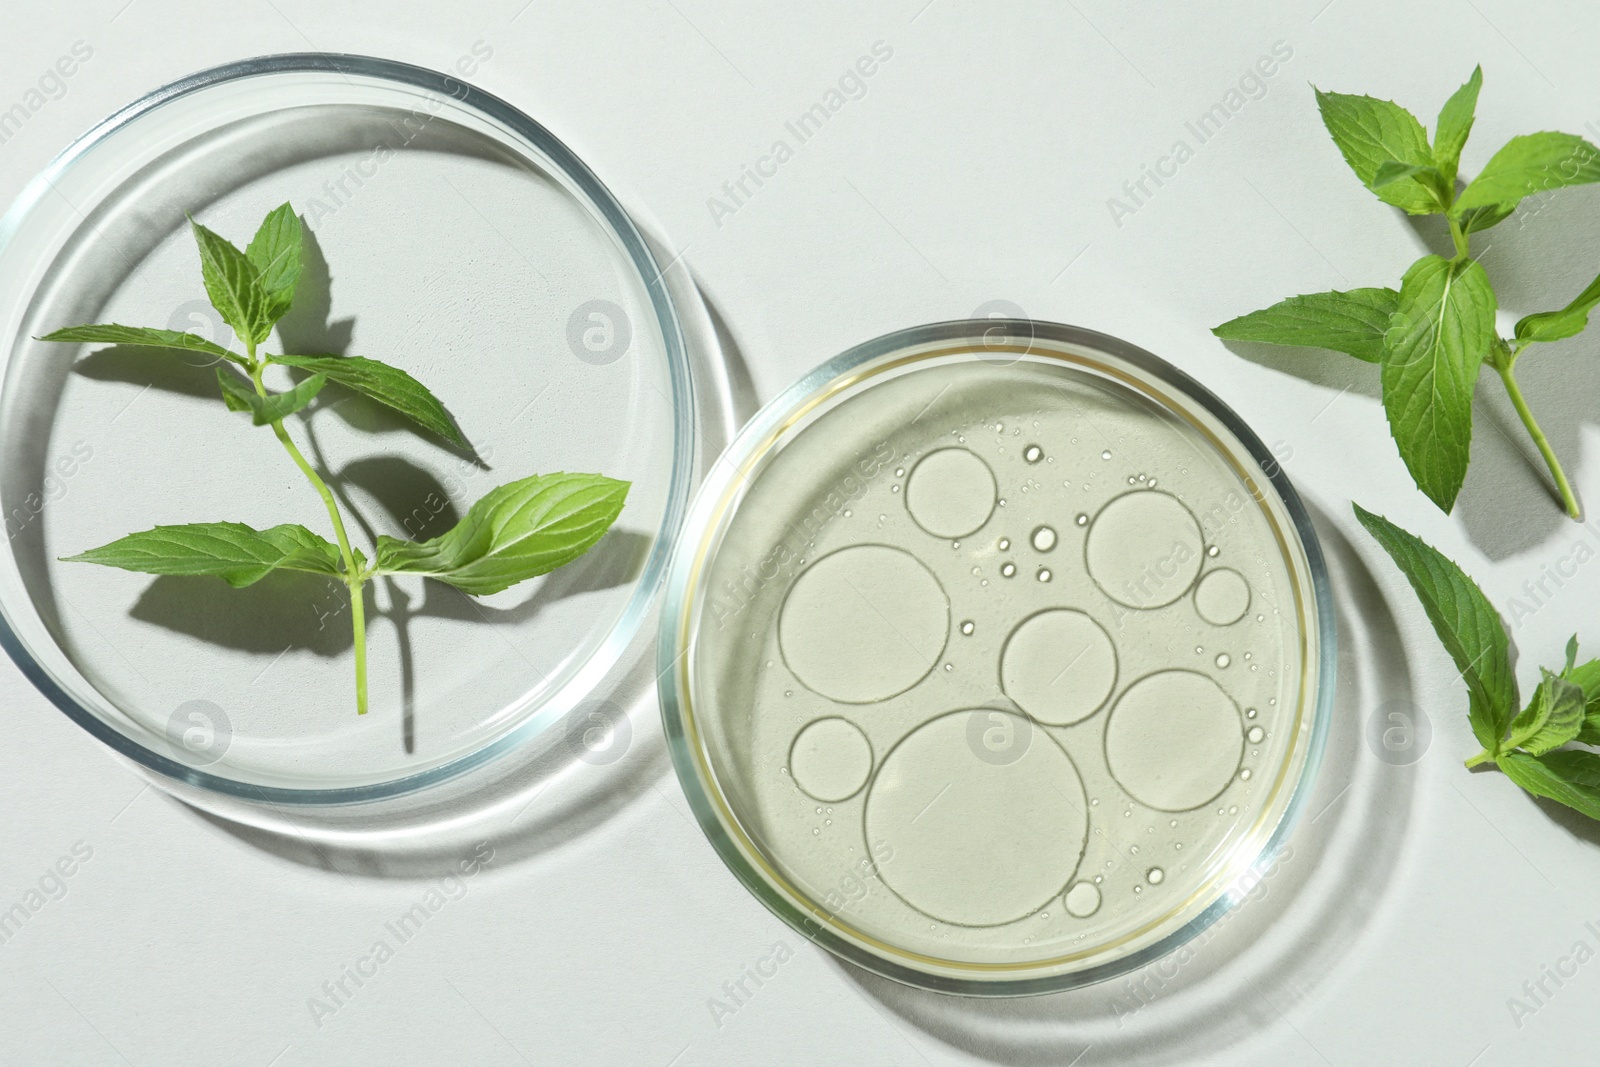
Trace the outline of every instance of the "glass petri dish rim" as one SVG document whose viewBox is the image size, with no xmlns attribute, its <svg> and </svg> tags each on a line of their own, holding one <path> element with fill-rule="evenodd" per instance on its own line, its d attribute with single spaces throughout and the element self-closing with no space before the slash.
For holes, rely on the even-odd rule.
<svg viewBox="0 0 1600 1067">
<path fill-rule="evenodd" d="M 1147 350 L 1094 330 L 1039 320 L 993 318 L 932 323 L 895 331 L 857 345 L 811 370 L 765 406 L 740 431 L 698 489 L 669 569 L 658 638 L 657 679 L 668 749 L 685 795 L 702 829 L 726 865 L 759 901 L 796 931 L 841 958 L 896 982 L 944 993 L 978 997 L 1031 996 L 1063 991 L 1111 979 L 1168 955 L 1210 927 L 1244 900 L 1244 893 L 1226 888 L 1251 870 L 1260 871 L 1276 858 L 1306 805 L 1326 748 L 1336 683 L 1337 630 L 1331 586 L 1320 544 L 1306 507 L 1271 452 L 1229 406 L 1194 378 Z M 970 971 L 970 977 L 889 958 L 834 928 L 844 924 L 818 917 L 795 903 L 805 894 L 783 892 L 760 870 L 759 849 L 747 840 L 718 788 L 697 737 L 688 687 L 693 617 L 707 539 L 726 518 L 725 502 L 733 485 L 786 426 L 872 370 L 871 365 L 914 347 L 976 341 L 988 350 L 1028 354 L 1038 339 L 1090 349 L 1122 360 L 1178 392 L 1218 420 L 1243 447 L 1283 506 L 1304 555 L 1310 582 L 1308 613 L 1317 626 L 1316 639 L 1304 646 L 1315 674 L 1314 689 L 1302 695 L 1304 759 L 1275 823 L 1251 831 L 1261 845 L 1243 863 L 1234 861 L 1216 899 L 1177 929 L 1125 956 L 1080 969 L 1037 974 L 1053 961 L 1009 965 L 928 961 Z M 903 961 L 916 958 L 914 952 L 899 952 Z"/>
<path fill-rule="evenodd" d="M 695 459 L 694 388 L 680 320 L 654 254 L 621 203 L 577 155 L 540 123 L 505 100 L 440 71 L 384 58 L 345 53 L 283 53 L 249 58 L 202 70 L 152 90 L 101 121 L 66 147 L 26 185 L 0 219 L 0 256 L 10 250 L 24 221 L 60 176 L 113 134 L 169 103 L 208 89 L 253 78 L 305 74 L 332 74 L 363 78 L 448 96 L 458 108 L 477 112 L 533 146 L 583 198 L 627 256 L 642 279 L 662 336 L 672 393 L 673 437 L 670 482 L 663 517 L 630 598 L 605 640 L 566 683 L 521 724 L 470 753 L 425 770 L 359 786 L 305 789 L 248 783 L 190 767 L 130 738 L 77 701 L 29 651 L 0 604 L 0 645 L 35 688 L 78 725 L 119 754 L 163 776 L 194 787 L 268 805 L 332 805 L 371 802 L 405 795 L 456 778 L 523 745 L 558 723 L 616 664 L 650 614 L 690 499 Z"/>
</svg>

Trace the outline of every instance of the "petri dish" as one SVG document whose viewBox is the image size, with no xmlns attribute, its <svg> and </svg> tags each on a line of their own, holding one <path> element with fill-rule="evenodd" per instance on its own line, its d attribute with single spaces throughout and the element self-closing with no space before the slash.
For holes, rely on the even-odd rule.
<svg viewBox="0 0 1600 1067">
<path fill-rule="evenodd" d="M 457 78 L 384 59 L 322 54 L 261 57 L 205 71 L 155 91 L 92 129 L 33 181 L 0 223 L 0 494 L 9 539 L 0 559 L 0 641 L 32 682 L 65 713 L 113 749 L 185 788 L 267 804 L 339 804 L 402 796 L 477 768 L 567 721 L 630 652 L 648 645 L 661 576 L 691 488 L 695 447 L 693 389 L 677 312 L 654 256 L 620 203 L 567 147 L 523 112 Z M 204 578 L 157 578 L 57 559 L 155 524 L 210 521 L 297 522 L 328 535 L 320 503 L 269 436 L 219 405 L 207 363 L 132 349 L 41 344 L 31 338 L 65 325 L 110 321 L 192 331 L 238 347 L 205 298 L 186 212 L 242 246 L 266 212 L 288 200 L 307 225 L 307 262 L 295 306 L 265 346 L 269 351 L 369 355 L 407 369 L 442 399 L 473 447 L 451 450 L 351 395 L 326 390 L 288 430 L 340 489 L 357 548 L 381 534 L 421 540 L 445 531 L 489 488 L 538 472 L 597 471 L 633 483 L 620 521 L 591 552 L 565 568 L 490 596 L 475 599 L 436 582 L 379 580 L 368 586 L 371 713 L 355 715 L 348 610 L 342 585 L 277 575 L 241 591 Z"/>
<path fill-rule="evenodd" d="M 702 827 L 730 868 L 777 915 L 842 958 L 907 984 L 972 996 L 1044 993 L 1105 979 L 1172 951 L 1235 905 L 1283 840 L 1316 775 L 1333 695 L 1334 619 L 1323 561 L 1305 510 L 1268 450 L 1214 395 L 1154 355 L 1100 333 L 1040 321 L 984 320 L 923 325 L 869 341 L 824 364 L 767 406 L 738 436 L 697 492 L 669 574 L 658 653 L 663 714 L 676 771 Z"/>
</svg>

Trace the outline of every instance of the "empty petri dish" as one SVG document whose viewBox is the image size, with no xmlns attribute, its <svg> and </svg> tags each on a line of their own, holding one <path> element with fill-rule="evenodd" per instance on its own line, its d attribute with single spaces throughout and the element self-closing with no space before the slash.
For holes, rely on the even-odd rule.
<svg viewBox="0 0 1600 1067">
<path fill-rule="evenodd" d="M 1050 323 L 977 321 L 922 326 L 872 340 L 824 364 L 766 407 L 739 435 L 696 496 L 670 572 L 659 646 L 663 714 L 678 775 L 707 836 L 747 887 L 782 918 L 841 957 L 898 980 L 948 992 L 988 995 L 1045 992 L 1106 978 L 1171 951 L 1233 905 L 1241 877 L 1274 854 L 1312 780 L 1328 725 L 1334 640 L 1330 596 L 1316 539 L 1296 495 L 1259 441 L 1218 399 L 1155 356 L 1107 336 Z M 818 764 L 851 768 L 825 806 L 804 785 Z M 1045 569 L 1050 581 L 1002 580 Z M 1223 669 L 1248 653 L 1252 670 Z"/>
<path fill-rule="evenodd" d="M 522 112 L 456 78 L 399 63 L 354 56 L 296 55 L 255 59 L 205 71 L 153 92 L 97 126 L 54 161 L 0 221 L 0 497 L 10 534 L 0 560 L 1 641 L 26 674 L 62 710 L 112 748 L 184 786 L 272 805 L 363 801 L 409 793 L 482 765 L 569 720 L 640 641 L 692 483 L 693 395 L 678 317 L 655 258 L 616 199 L 562 143 Z M 633 483 L 619 522 L 589 554 L 552 574 L 479 599 L 426 579 L 375 580 L 369 587 L 370 714 L 354 714 L 349 613 L 342 585 L 306 574 L 233 590 L 213 578 L 158 578 L 58 559 L 155 524 L 237 520 L 259 528 L 292 521 L 329 535 L 327 514 L 273 440 L 219 404 L 209 361 L 120 348 L 43 344 L 33 337 L 79 322 L 117 322 L 197 332 L 226 347 L 239 345 L 207 303 L 186 212 L 242 246 L 267 211 L 288 200 L 306 223 L 306 265 L 294 307 L 265 346 L 275 352 L 366 354 L 407 369 L 442 399 L 472 447 L 447 449 L 364 402 L 327 390 L 288 431 L 342 491 L 355 543 L 369 555 L 377 534 L 420 540 L 444 532 L 492 487 L 539 472 L 595 471 Z"/>
</svg>

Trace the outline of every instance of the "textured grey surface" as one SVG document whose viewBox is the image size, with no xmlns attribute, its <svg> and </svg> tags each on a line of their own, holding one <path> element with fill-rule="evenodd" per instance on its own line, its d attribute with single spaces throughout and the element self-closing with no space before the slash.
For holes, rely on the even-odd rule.
<svg viewBox="0 0 1600 1067">
<path fill-rule="evenodd" d="M 1470 174 L 1511 134 L 1599 125 L 1593 13 L 1565 3 L 1390 4 L 1359 0 L 1130 8 L 1103 2 L 996 9 L 959 0 L 765 11 L 703 1 L 350 6 L 269 0 L 239 5 L 107 0 L 71 8 L 12 5 L 0 51 L 0 109 L 25 106 L 0 143 L 0 199 L 8 200 L 65 142 L 129 100 L 188 71 L 257 53 L 316 49 L 373 53 L 447 69 L 481 40 L 494 50 L 473 79 L 546 123 L 630 200 L 693 272 L 742 360 L 737 396 L 759 401 L 838 350 L 897 326 L 968 315 L 991 300 L 1122 336 L 1172 360 L 1222 395 L 1275 450 L 1319 517 L 1341 597 L 1340 716 L 1311 818 L 1251 902 L 1183 960 L 1078 995 L 984 1004 L 910 992 L 839 966 L 778 923 L 736 886 L 690 821 L 649 713 L 638 717 L 623 760 L 574 769 L 604 779 L 603 802 L 537 799 L 481 848 L 473 838 L 406 864 L 354 843 L 329 846 L 234 829 L 170 800 L 115 762 L 4 665 L 0 685 L 11 735 L 0 751 L 0 907 L 38 905 L 0 944 L 0 1063 L 170 1064 L 883 1063 L 1525 1064 L 1586 1061 L 1600 945 L 1600 833 L 1525 797 L 1495 772 L 1470 774 L 1462 688 L 1401 579 L 1349 516 L 1352 495 L 1459 557 L 1515 624 L 1524 686 L 1574 630 L 1594 649 L 1599 529 L 1565 522 L 1545 492 L 1508 407 L 1485 383 L 1472 471 L 1455 517 L 1440 516 L 1410 485 L 1388 441 L 1371 368 L 1311 352 L 1228 351 L 1205 327 L 1293 292 L 1389 283 L 1440 235 L 1411 225 L 1356 185 L 1319 126 L 1307 84 L 1400 99 L 1426 118 L 1481 60 L 1486 84 L 1462 169 Z M 1489 234 L 1483 259 L 1512 318 L 1578 291 L 1595 271 L 1597 190 L 1566 192 Z M 1526 361 L 1524 386 L 1585 497 L 1600 501 L 1592 457 L 1597 338 L 1581 336 Z M 1368 720 L 1399 710 L 1431 721 L 1431 744 L 1415 764 L 1382 762 L 1368 743 Z M 1203 144 L 1187 126 L 1233 89 L 1241 106 Z M 80 39 L 93 55 L 60 83 L 38 79 Z M 1175 173 L 1133 203 L 1122 187 L 1155 166 Z M 802 139 L 789 127 L 817 103 L 837 107 Z M 1252 73 L 1277 42 L 1289 53 L 1266 79 Z"/>
</svg>

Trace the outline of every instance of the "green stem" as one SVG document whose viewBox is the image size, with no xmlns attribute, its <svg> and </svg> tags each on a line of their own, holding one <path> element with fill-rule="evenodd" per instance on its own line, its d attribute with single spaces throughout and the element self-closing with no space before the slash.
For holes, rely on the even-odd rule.
<svg viewBox="0 0 1600 1067">
<path fill-rule="evenodd" d="M 1494 340 L 1487 360 L 1498 373 L 1520 419 L 1544 459 L 1557 487 L 1564 509 L 1571 519 L 1580 520 L 1582 516 L 1581 509 L 1558 459 L 1528 406 L 1514 375 L 1514 366 L 1521 348 L 1514 350 L 1498 335 Z M 1445 214 L 1456 252 L 1455 260 L 1468 258 L 1468 238 L 1457 219 L 1449 214 Z"/>
<path fill-rule="evenodd" d="M 1468 238 L 1456 218 L 1446 215 L 1456 254 L 1455 258 L 1459 260 L 1468 258 Z"/>
<path fill-rule="evenodd" d="M 350 596 L 355 660 L 357 714 L 366 715 L 368 706 L 364 606 L 363 588 L 367 577 L 357 566 L 338 504 L 331 490 L 306 459 L 287 432 L 279 419 L 269 424 L 280 443 L 322 499 L 333 526 L 345 571 L 343 579 Z M 261 377 L 267 362 L 256 358 L 254 344 L 246 344 L 251 380 L 258 394 L 264 398 L 268 394 Z"/>
<path fill-rule="evenodd" d="M 1558 488 L 1566 513 L 1574 520 L 1581 519 L 1581 510 L 1565 474 L 1551 446 L 1528 406 L 1513 373 L 1516 355 L 1510 351 L 1503 340 L 1497 339 L 1494 353 L 1491 357 L 1491 363 L 1499 375 L 1522 422 L 1544 459 Z"/>
<path fill-rule="evenodd" d="M 355 679 L 358 716 L 366 714 L 368 706 L 365 623 L 364 614 L 364 578 L 347 581 L 352 607 L 352 625 L 355 660 Z"/>
<path fill-rule="evenodd" d="M 1470 769 L 1483 763 L 1495 760 L 1496 756 L 1486 749 L 1474 756 L 1464 761 L 1464 766 Z"/>
</svg>

